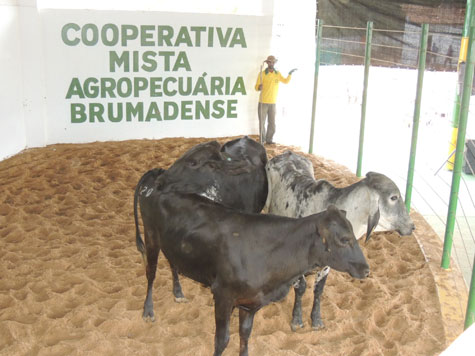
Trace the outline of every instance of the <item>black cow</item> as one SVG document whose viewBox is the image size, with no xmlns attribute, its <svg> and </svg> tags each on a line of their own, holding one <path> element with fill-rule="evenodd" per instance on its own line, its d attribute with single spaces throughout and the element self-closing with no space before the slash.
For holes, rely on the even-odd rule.
<svg viewBox="0 0 475 356">
<path fill-rule="evenodd" d="M 214 356 L 220 356 L 228 343 L 230 316 L 235 307 L 239 307 L 240 356 L 248 355 L 248 340 L 252 329 L 254 314 L 262 307 L 286 296 L 292 284 L 301 276 L 315 267 L 328 265 L 337 270 L 347 272 L 355 278 L 365 278 L 369 272 L 369 268 L 353 233 L 351 225 L 342 212 L 333 206 L 324 212 L 299 219 L 272 215 L 243 213 L 223 206 L 198 195 L 139 188 L 139 201 L 144 227 L 145 238 L 143 243 L 137 226 L 136 246 L 144 257 L 148 285 L 143 314 L 145 320 L 154 320 L 152 292 L 159 252 L 163 251 L 170 264 L 182 274 L 210 288 L 215 300 L 215 315 L 216 327 Z M 153 173 L 143 179 L 142 184 L 149 186 L 148 179 L 153 180 Z"/>
<path fill-rule="evenodd" d="M 265 148 L 260 144 L 246 136 L 242 138 L 227 142 L 221 147 L 217 141 L 206 142 L 193 147 L 182 156 L 167 170 L 162 173 L 155 183 L 161 187 L 166 187 L 170 190 L 193 193 L 202 195 L 222 204 L 244 212 L 260 212 L 264 206 L 267 196 L 267 179 L 265 171 L 267 160 Z"/>
<path fill-rule="evenodd" d="M 184 154 L 167 170 L 156 168 L 146 173 L 142 178 L 148 177 L 147 184 L 142 184 L 142 179 L 139 184 L 142 195 L 157 188 L 163 191 L 174 191 L 199 194 L 224 205 L 240 211 L 256 213 L 261 211 L 266 201 L 267 195 L 267 179 L 265 171 L 265 166 L 267 162 L 267 157 L 265 149 L 262 145 L 246 136 L 228 142 L 221 146 L 217 141 L 213 141 L 199 144 L 193 147 Z M 171 265 L 173 276 L 173 289 L 175 301 L 185 303 L 186 299 L 183 294 L 178 275 Z M 136 211 L 138 190 L 136 192 L 134 202 L 134 208 Z"/>
</svg>

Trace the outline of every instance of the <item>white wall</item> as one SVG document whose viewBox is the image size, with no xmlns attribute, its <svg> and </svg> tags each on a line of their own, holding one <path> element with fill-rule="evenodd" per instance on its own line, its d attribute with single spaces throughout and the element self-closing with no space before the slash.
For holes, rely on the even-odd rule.
<svg viewBox="0 0 475 356">
<path fill-rule="evenodd" d="M 305 10 L 291 1 L 277 1 L 275 7 L 271 52 L 279 59 L 275 67 L 285 75 L 293 68 L 297 68 L 292 77 L 291 81 L 286 85 L 280 85 L 277 109 L 275 141 L 284 144 L 298 146 L 307 152 L 309 143 L 315 67 L 315 37 L 316 1 L 307 1 Z"/>
<path fill-rule="evenodd" d="M 7 156 L 14 154 L 24 148 L 26 144 L 25 129 L 25 120 L 23 110 L 23 69 L 20 61 L 22 48 L 20 41 L 21 39 L 19 24 L 20 11 L 18 6 L 11 1 L 2 1 L 0 3 L 0 74 L 1 81 L 0 88 L 0 159 Z"/>
<path fill-rule="evenodd" d="M 315 2 L 308 0 L 292 7 L 284 0 L 197 1 L 189 0 L 84 1 L 72 0 L 0 0 L 0 71 L 2 79 L 0 86 L 0 160 L 29 147 L 39 147 L 60 142 L 83 142 L 139 138 L 157 138 L 174 136 L 197 137 L 211 137 L 228 135 L 257 134 L 257 105 L 258 95 L 253 86 L 263 60 L 271 53 L 279 58 L 278 69 L 285 74 L 293 67 L 299 68 L 288 85 L 281 85 L 278 110 L 276 139 L 283 143 L 305 146 L 308 139 L 302 140 L 301 134 L 290 137 L 284 134 L 287 125 L 310 125 L 313 81 Z M 221 48 L 200 52 L 195 48 L 188 49 L 190 61 L 197 69 L 191 75 L 195 79 L 205 72 L 216 75 L 241 76 L 246 84 L 246 96 L 238 99 L 238 118 L 216 120 L 212 122 L 161 122 L 161 127 L 132 123 L 120 125 L 110 123 L 71 125 L 71 115 L 67 112 L 70 103 L 64 97 L 73 76 L 102 77 L 110 74 L 107 69 L 107 48 L 66 47 L 60 40 L 60 30 L 62 25 L 73 20 L 80 24 L 117 22 L 136 24 L 158 24 L 154 21 L 166 22 L 167 18 L 178 27 L 188 23 L 209 26 L 243 27 L 246 32 L 247 50 L 232 52 Z"/>
<path fill-rule="evenodd" d="M 274 0 L 243 0 L 239 1 L 231 0 L 227 1 L 217 0 L 204 0 L 200 1 L 192 0 L 137 0 L 133 1 L 119 0 L 37 0 L 38 8 L 43 9 L 91 9 L 98 10 L 145 11 L 179 12 L 194 13 L 203 13 L 226 14 L 264 16 L 273 14 Z"/>
<path fill-rule="evenodd" d="M 46 65 L 48 142 L 75 142 L 186 136 L 216 137 L 249 133 L 257 128 L 257 122 L 253 120 L 256 97 L 253 87 L 254 79 L 253 67 L 259 62 L 263 51 L 267 54 L 272 25 L 270 17 L 156 12 L 123 12 L 79 10 L 52 10 L 42 12 L 44 37 L 49 39 L 46 45 Z M 91 34 L 104 28 L 117 35 L 113 45 L 109 45 L 105 39 L 89 43 L 90 39 L 84 38 L 83 28 Z M 94 89 L 105 86 L 94 82 L 102 81 L 116 88 L 107 93 L 102 89 L 88 95 L 88 80 L 94 83 Z M 171 34 L 169 43 L 160 43 L 162 29 L 156 27 L 167 24 L 162 33 Z M 123 28 L 129 32 L 137 31 L 136 38 L 124 41 Z M 131 60 L 122 65 L 114 64 L 116 56 L 127 56 Z M 198 116 L 198 104 L 210 107 L 206 115 Z M 147 42 L 138 33 L 147 26 Z M 140 109 L 141 115 L 132 115 L 129 106 Z M 180 82 L 185 82 L 186 92 L 180 93 Z M 219 83 L 219 90 L 212 89 L 216 79 Z M 66 30 L 67 39 L 62 39 L 60 35 Z M 157 84 L 156 90 L 151 90 L 155 79 Z M 144 89 L 139 92 L 137 79 Z M 193 28 L 200 28 L 203 32 L 193 32 Z M 67 44 L 77 40 L 77 45 Z M 168 116 L 169 110 L 175 114 Z M 71 94 L 73 86 L 75 94 Z"/>
<path fill-rule="evenodd" d="M 24 2 L 24 6 L 19 7 L 19 31 L 20 39 L 21 49 L 19 61 L 21 65 L 22 75 L 21 82 L 23 90 L 23 114 L 25 122 L 25 138 L 27 147 L 40 147 L 46 145 L 46 109 L 45 105 L 46 101 L 45 75 L 44 68 L 45 64 L 44 59 L 44 41 L 39 30 L 41 23 L 34 0 Z"/>
</svg>

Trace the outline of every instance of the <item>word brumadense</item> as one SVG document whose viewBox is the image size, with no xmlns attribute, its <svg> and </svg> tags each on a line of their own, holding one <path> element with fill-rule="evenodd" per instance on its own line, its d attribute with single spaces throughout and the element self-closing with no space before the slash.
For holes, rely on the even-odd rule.
<svg viewBox="0 0 475 356">
<path fill-rule="evenodd" d="M 130 102 L 102 103 L 70 103 L 71 123 L 98 122 L 112 122 L 117 123 L 123 121 L 129 122 L 133 121 L 144 122 L 181 119 L 182 120 L 188 120 L 232 118 L 237 118 L 237 100 L 206 100 L 202 101 L 185 101 L 177 102 L 165 101 L 161 103 L 153 101 L 145 103 L 141 102 L 134 103 Z"/>
</svg>

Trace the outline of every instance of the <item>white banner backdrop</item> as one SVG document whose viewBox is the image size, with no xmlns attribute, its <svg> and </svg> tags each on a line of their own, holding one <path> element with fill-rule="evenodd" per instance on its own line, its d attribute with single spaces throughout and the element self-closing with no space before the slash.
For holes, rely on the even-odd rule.
<svg viewBox="0 0 475 356">
<path fill-rule="evenodd" d="M 272 17 L 151 12 L 43 10 L 41 14 L 45 41 L 47 136 L 47 142 L 82 142 L 144 138 L 181 137 L 214 137 L 243 134 L 254 134 L 258 133 L 257 110 L 258 93 L 253 89 L 260 65 L 269 52 L 272 27 Z"/>
</svg>

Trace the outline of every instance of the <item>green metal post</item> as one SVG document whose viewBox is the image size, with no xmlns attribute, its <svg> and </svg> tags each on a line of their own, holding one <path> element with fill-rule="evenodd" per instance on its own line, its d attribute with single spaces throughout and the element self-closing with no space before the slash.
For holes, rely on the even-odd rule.
<svg viewBox="0 0 475 356">
<path fill-rule="evenodd" d="M 471 278 L 471 282 L 470 287 L 467 307 L 465 320 L 464 329 L 466 329 L 472 325 L 475 321 L 475 257 L 474 255 L 473 268 Z"/>
<path fill-rule="evenodd" d="M 466 62 L 468 43 L 468 37 L 470 29 L 471 24 L 474 19 L 474 8 L 472 4 L 472 0 L 467 0 L 465 16 L 461 42 L 458 62 L 457 71 L 461 74 L 463 66 Z M 460 97 L 462 93 L 460 92 L 459 88 L 458 78 L 457 81 L 455 97 L 452 118 L 452 128 L 453 126 L 451 141 L 449 147 L 449 154 L 452 154 L 456 146 L 456 139 L 458 132 L 461 102 Z M 454 162 L 454 156 L 450 155 L 447 164 L 447 169 L 452 170 Z"/>
<path fill-rule="evenodd" d="M 314 137 L 315 120 L 316 112 L 317 92 L 318 84 L 318 79 L 320 62 L 321 50 L 321 46 L 322 30 L 323 22 L 318 18 L 317 25 L 316 51 L 315 65 L 314 82 L 313 97 L 312 114 L 311 127 L 309 147 L 309 153 L 313 153 Z"/>
<path fill-rule="evenodd" d="M 369 21 L 367 24 L 366 39 L 365 56 L 364 80 L 361 112 L 361 116 L 360 129 L 358 154 L 357 169 L 356 175 L 361 178 L 362 161 L 364 138 L 366 111 L 367 91 L 368 85 L 369 71 L 371 60 L 371 47 L 373 26 L 373 22 Z"/>
<path fill-rule="evenodd" d="M 467 63 L 465 72 L 461 106 L 459 125 L 454 163 L 454 167 L 452 177 L 452 181 L 447 220 L 444 241 L 444 246 L 441 266 L 446 269 L 449 268 L 454 229 L 458 199 L 458 195 L 460 184 L 460 180 L 463 161 L 465 140 L 470 100 L 474 70 L 475 50 L 473 43 L 475 35 L 475 28 L 473 25 L 470 29 L 467 57 Z"/>
<path fill-rule="evenodd" d="M 422 95 L 423 81 L 425 68 L 427 48 L 429 25 L 427 24 L 423 24 L 421 34 L 419 52 L 418 75 L 415 104 L 413 120 L 413 126 L 412 135 L 410 156 L 407 179 L 405 199 L 406 209 L 410 211 L 412 193 L 415 161 L 417 146 L 421 101 Z"/>
</svg>

